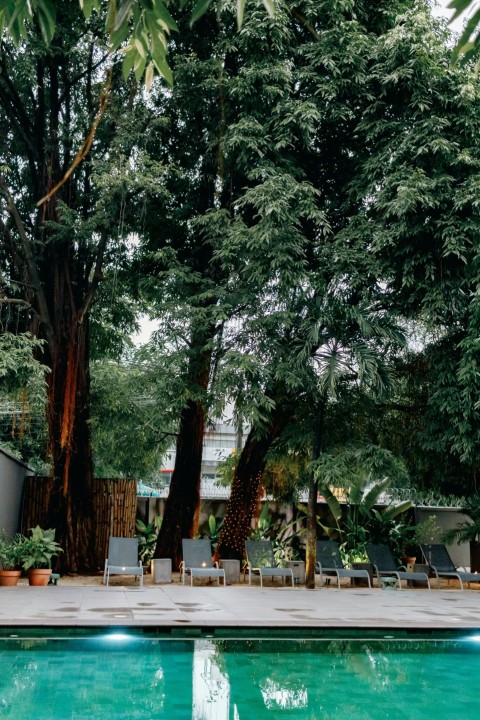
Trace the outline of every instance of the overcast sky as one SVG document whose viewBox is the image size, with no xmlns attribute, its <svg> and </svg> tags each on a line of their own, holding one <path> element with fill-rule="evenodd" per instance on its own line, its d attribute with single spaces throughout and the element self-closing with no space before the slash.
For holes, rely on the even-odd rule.
<svg viewBox="0 0 480 720">
<path fill-rule="evenodd" d="M 451 9 L 448 9 L 448 5 L 451 0 L 437 0 L 437 7 L 433 9 L 434 15 L 440 15 L 448 19 L 452 16 L 453 12 Z M 458 32 L 462 29 L 464 18 L 460 17 L 456 21 L 452 27 L 452 29 Z M 474 4 L 478 7 L 478 2 Z"/>
</svg>

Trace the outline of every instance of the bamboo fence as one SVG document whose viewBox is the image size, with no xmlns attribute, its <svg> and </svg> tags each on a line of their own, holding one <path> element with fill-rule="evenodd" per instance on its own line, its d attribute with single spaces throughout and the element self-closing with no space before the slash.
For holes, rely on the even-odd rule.
<svg viewBox="0 0 480 720">
<path fill-rule="evenodd" d="M 112 479 L 94 478 L 92 496 L 94 520 L 96 563 L 99 568 L 103 568 L 108 549 L 108 541 L 110 536 L 121 537 L 133 537 L 135 533 L 135 522 L 137 514 L 137 487 L 136 482 L 128 479 Z M 21 527 L 22 533 L 26 533 L 28 529 L 39 525 L 45 528 L 48 504 L 53 485 L 53 479 L 46 477 L 27 476 L 25 480 Z"/>
</svg>

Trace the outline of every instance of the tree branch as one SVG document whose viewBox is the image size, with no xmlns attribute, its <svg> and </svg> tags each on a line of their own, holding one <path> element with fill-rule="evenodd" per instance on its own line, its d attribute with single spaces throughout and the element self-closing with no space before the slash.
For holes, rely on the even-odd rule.
<svg viewBox="0 0 480 720">
<path fill-rule="evenodd" d="M 16 228 L 19 234 L 25 258 L 28 274 L 33 287 L 37 303 L 37 310 L 41 320 L 45 326 L 47 341 L 52 352 L 55 346 L 53 328 L 45 296 L 34 257 L 33 248 L 20 215 L 3 176 L 0 175 L 0 190 L 6 198 L 7 205 L 7 209 L 13 220 Z"/>
<path fill-rule="evenodd" d="M 50 199 L 63 186 L 75 169 L 83 160 L 89 152 L 94 140 L 95 134 L 108 102 L 110 96 L 111 86 L 111 71 L 109 71 L 108 77 L 103 87 L 100 100 L 99 109 L 89 132 L 81 148 L 78 152 L 73 161 L 61 180 L 43 197 L 35 204 L 39 207 Z"/>
<path fill-rule="evenodd" d="M 78 316 L 79 323 L 82 324 L 85 316 L 89 309 L 93 300 L 99 284 L 103 277 L 102 268 L 108 237 L 108 233 L 106 229 L 103 229 L 101 235 L 99 245 L 98 245 L 94 271 L 91 283 L 85 295 L 83 303 Z"/>
</svg>

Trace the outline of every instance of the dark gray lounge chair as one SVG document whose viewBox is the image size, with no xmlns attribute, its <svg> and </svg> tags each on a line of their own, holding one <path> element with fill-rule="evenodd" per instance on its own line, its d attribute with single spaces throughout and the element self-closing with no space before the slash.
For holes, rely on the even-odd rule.
<svg viewBox="0 0 480 720">
<path fill-rule="evenodd" d="M 225 570 L 219 568 L 218 563 L 212 564 L 212 552 L 210 540 L 206 539 L 182 539 L 182 547 L 183 559 L 180 565 L 180 570 L 183 584 L 185 584 L 185 578 L 188 573 L 191 579 L 191 585 L 193 585 L 193 577 L 199 577 L 216 578 L 219 586 L 221 577 L 226 586 Z"/>
<path fill-rule="evenodd" d="M 396 563 L 390 548 L 385 545 L 368 543 L 366 546 L 367 555 L 374 568 L 374 575 L 380 580 L 382 576 L 389 576 L 397 578 L 397 586 L 401 590 L 401 580 L 426 582 L 429 590 L 431 589 L 428 574 L 424 572 L 407 572 L 404 566 L 398 567 Z"/>
<path fill-rule="evenodd" d="M 334 541 L 321 541 L 316 542 L 316 568 L 320 575 L 320 583 L 323 576 L 336 576 L 339 590 L 340 588 L 340 577 L 353 578 L 367 578 L 368 586 L 371 587 L 370 575 L 366 569 L 349 569 L 344 566 L 340 553 L 338 543 Z"/>
<path fill-rule="evenodd" d="M 263 577 L 275 577 L 277 576 L 282 578 L 282 585 L 286 578 L 291 578 L 292 588 L 294 584 L 293 572 L 291 568 L 278 567 L 274 557 L 273 547 L 271 541 L 265 540 L 259 541 L 246 541 L 245 545 L 247 560 L 247 566 L 249 577 L 249 584 L 251 584 L 252 573 L 258 573 L 260 577 L 260 583 L 263 587 Z"/>
<path fill-rule="evenodd" d="M 470 582 L 480 583 L 480 575 L 475 573 L 458 570 L 452 560 L 445 545 L 441 544 L 421 544 L 421 550 L 426 562 L 430 567 L 437 579 L 438 587 L 440 582 L 440 576 L 451 579 L 455 578 L 459 580 L 461 589 L 463 592 L 463 582 L 472 583 Z"/>
<path fill-rule="evenodd" d="M 143 569 L 142 564 L 138 557 L 138 538 L 109 537 L 108 557 L 105 561 L 103 584 L 109 585 L 109 579 L 111 575 L 133 575 L 139 578 L 141 588 L 143 585 Z"/>
</svg>

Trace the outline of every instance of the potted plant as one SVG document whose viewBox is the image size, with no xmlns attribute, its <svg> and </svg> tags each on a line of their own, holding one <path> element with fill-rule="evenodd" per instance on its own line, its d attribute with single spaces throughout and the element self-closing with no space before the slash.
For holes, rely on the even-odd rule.
<svg viewBox="0 0 480 720">
<path fill-rule="evenodd" d="M 38 526 L 30 530 L 31 536 L 25 538 L 22 547 L 21 555 L 23 563 L 23 568 L 27 571 L 30 585 L 39 586 L 47 585 L 52 572 L 51 565 L 52 558 L 62 551 L 59 545 L 55 540 L 55 529 L 43 529 Z"/>
<path fill-rule="evenodd" d="M 418 557 L 422 557 L 420 550 L 421 544 L 429 544 L 437 542 L 442 530 L 437 521 L 436 515 L 430 515 L 427 519 L 416 525 L 408 527 L 404 541 L 404 562 L 406 566 L 415 564 Z"/>
<path fill-rule="evenodd" d="M 18 534 L 11 538 L 7 538 L 3 531 L 0 535 L 0 586 L 16 586 L 21 575 L 22 557 L 22 550 L 24 537 Z"/>
</svg>

